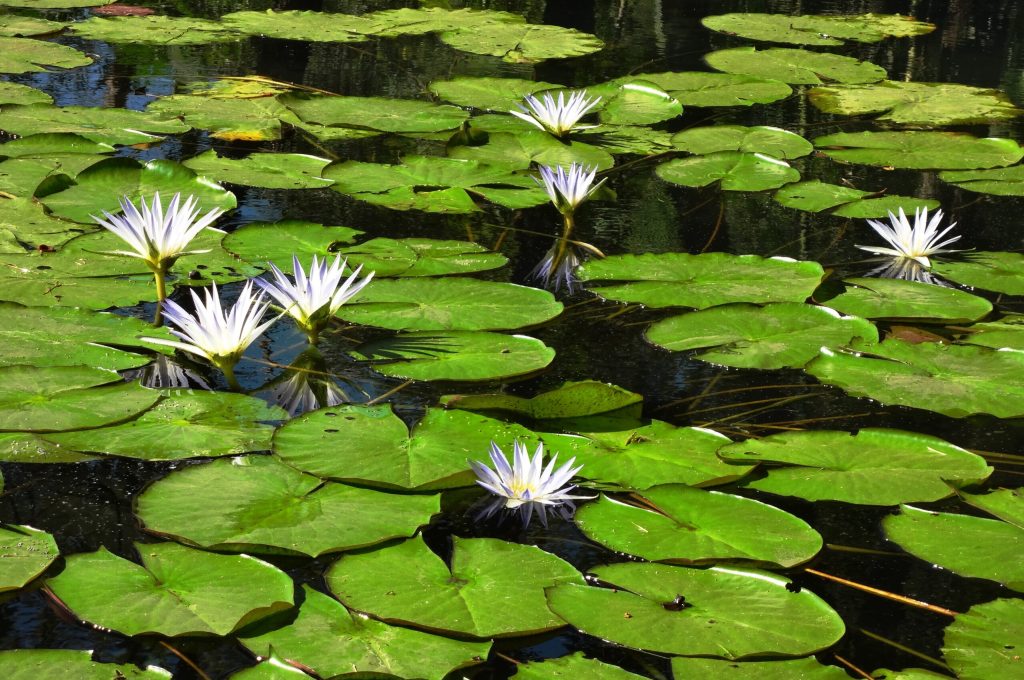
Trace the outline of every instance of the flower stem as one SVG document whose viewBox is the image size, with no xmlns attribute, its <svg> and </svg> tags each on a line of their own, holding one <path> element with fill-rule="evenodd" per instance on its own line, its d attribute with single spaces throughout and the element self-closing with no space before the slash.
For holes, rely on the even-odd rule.
<svg viewBox="0 0 1024 680">
<path fill-rule="evenodd" d="M 158 268 L 153 270 L 157 293 L 158 298 L 153 324 L 158 327 L 162 325 L 162 311 L 163 303 L 166 298 L 166 274 L 163 269 Z"/>
<path fill-rule="evenodd" d="M 235 376 L 234 369 L 234 365 L 225 363 L 226 364 L 218 364 L 218 368 L 221 370 L 225 377 L 229 388 L 233 391 L 242 391 L 242 387 Z"/>
</svg>

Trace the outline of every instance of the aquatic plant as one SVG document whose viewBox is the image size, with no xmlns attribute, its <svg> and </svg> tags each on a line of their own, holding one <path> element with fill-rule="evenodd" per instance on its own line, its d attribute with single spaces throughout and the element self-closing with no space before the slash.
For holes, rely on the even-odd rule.
<svg viewBox="0 0 1024 680">
<path fill-rule="evenodd" d="M 942 247 L 961 239 L 958 235 L 940 242 L 941 238 L 957 225 L 955 221 L 939 233 L 938 228 L 943 216 L 942 210 L 936 211 L 929 221 L 927 207 L 922 207 L 915 210 L 915 218 L 912 226 L 903 209 L 899 207 L 898 214 L 889 212 L 889 224 L 876 220 L 868 220 L 869 225 L 885 240 L 890 244 L 893 248 L 857 245 L 856 247 L 875 254 L 914 260 L 926 268 L 932 266 L 928 256 L 939 253 L 956 252 Z"/>
<path fill-rule="evenodd" d="M 540 98 L 530 94 L 524 97 L 525 106 L 517 104 L 519 111 L 513 110 L 509 112 L 527 122 L 558 137 L 564 137 L 574 130 L 588 129 L 596 126 L 581 125 L 577 122 L 601 101 L 601 97 L 587 97 L 586 90 L 572 91 L 566 99 L 564 91 L 558 94 L 557 100 L 549 93 L 542 94 Z"/>
</svg>

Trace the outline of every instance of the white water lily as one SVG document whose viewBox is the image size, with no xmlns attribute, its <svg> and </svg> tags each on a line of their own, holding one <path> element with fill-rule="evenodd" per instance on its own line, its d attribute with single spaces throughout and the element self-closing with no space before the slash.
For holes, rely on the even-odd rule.
<svg viewBox="0 0 1024 680">
<path fill-rule="evenodd" d="M 559 92 L 557 99 L 549 93 L 542 94 L 540 98 L 530 94 L 524 97 L 525 106 L 517 104 L 519 111 L 509 111 L 514 115 L 527 122 L 558 137 L 563 137 L 572 131 L 595 127 L 578 125 L 578 121 L 600 102 L 601 97 L 588 98 L 585 90 L 571 91 L 567 99 L 564 92 Z"/>
<path fill-rule="evenodd" d="M 215 283 L 205 291 L 205 299 L 201 299 L 194 290 L 190 291 L 195 309 L 194 313 L 189 312 L 172 300 L 165 301 L 165 315 L 167 320 L 176 327 L 167 329 L 181 340 L 175 341 L 158 338 L 142 338 L 148 342 L 174 347 L 208 360 L 223 372 L 233 386 L 237 386 L 232 369 L 244 352 L 277 318 L 261 323 L 270 303 L 264 300 L 264 293 L 253 296 L 252 281 L 247 281 L 232 308 L 226 312 L 221 304 Z"/>
<path fill-rule="evenodd" d="M 529 522 L 535 509 L 540 513 L 542 521 L 546 526 L 546 510 L 563 506 L 569 509 L 574 507 L 572 501 L 593 498 L 588 496 L 570 495 L 575 485 L 565 486 L 567 482 L 581 470 L 582 466 L 573 467 L 574 457 L 555 471 L 557 455 L 545 466 L 543 459 L 543 444 L 539 443 L 531 460 L 525 446 L 518 439 L 514 443 L 513 463 L 511 467 L 499 446 L 491 441 L 490 456 L 495 470 L 478 461 L 470 461 L 470 465 L 477 477 L 477 484 L 500 497 L 498 507 L 524 512 L 524 524 Z"/>
<path fill-rule="evenodd" d="M 588 168 L 575 162 L 570 165 L 568 170 L 561 166 L 553 168 L 548 166 L 540 166 L 541 178 L 539 182 L 546 190 L 552 202 L 563 216 L 571 217 L 577 207 L 587 200 L 606 180 L 602 180 L 595 185 L 593 184 L 596 174 L 596 168 Z"/>
<path fill-rule="evenodd" d="M 330 266 L 326 257 L 321 263 L 317 256 L 313 256 L 308 275 L 303 269 L 297 257 L 293 255 L 294 281 L 272 263 L 270 264 L 274 277 L 274 282 L 256 278 L 256 283 L 274 298 L 305 332 L 311 344 L 315 343 L 319 334 L 342 305 L 362 290 L 372 280 L 373 272 L 358 281 L 362 265 L 356 268 L 348 278 L 343 280 L 343 274 L 347 261 L 338 256 Z"/>
<path fill-rule="evenodd" d="M 890 244 L 893 248 L 857 245 L 856 247 L 875 254 L 914 260 L 927 269 L 931 265 L 929 255 L 958 251 L 942 248 L 960 239 L 960 235 L 940 241 L 957 223 L 952 223 L 940 232 L 938 228 L 943 216 L 942 210 L 937 210 L 929 221 L 927 208 L 917 208 L 913 226 L 901 207 L 897 215 L 889 212 L 889 224 L 876 220 L 868 220 L 870 226 L 884 239 Z"/>
</svg>

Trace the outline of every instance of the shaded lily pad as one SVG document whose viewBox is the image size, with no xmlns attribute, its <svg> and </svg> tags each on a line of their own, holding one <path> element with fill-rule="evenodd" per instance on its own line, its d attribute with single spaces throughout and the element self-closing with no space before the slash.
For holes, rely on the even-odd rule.
<svg viewBox="0 0 1024 680">
<path fill-rule="evenodd" d="M 942 651 L 951 668 L 961 680 L 986 680 L 990 678 L 1012 677 L 1020 673 L 1024 665 L 1024 658 L 1020 654 L 1020 646 L 1024 636 L 1024 601 L 1017 599 L 998 599 L 993 601 L 972 606 L 968 612 L 961 614 L 946 628 Z"/>
<path fill-rule="evenodd" d="M 967 286 L 1014 295 L 1024 295 L 1024 253 L 998 252 L 975 252 L 965 253 L 957 259 L 947 259 L 934 261 L 932 269 L 935 273 L 948 279 Z"/>
<path fill-rule="evenodd" d="M 199 18 L 152 15 L 151 16 L 95 17 L 73 23 L 70 29 L 77 35 L 87 39 L 100 40 L 111 43 L 123 43 L 165 45 L 204 45 L 212 43 L 236 41 L 243 38 L 243 34 L 227 27 L 220 22 Z"/>
<path fill-rule="evenodd" d="M 374 22 L 365 16 L 311 11 L 278 11 L 268 9 L 264 11 L 238 11 L 222 15 L 220 19 L 222 23 L 233 30 L 248 34 L 282 39 L 318 42 L 337 42 L 344 43 L 361 42 L 369 39 L 367 33 L 375 26 Z"/>
<path fill-rule="evenodd" d="M 817 87 L 810 90 L 808 96 L 811 103 L 824 112 L 843 115 L 859 115 L 883 113 L 877 120 L 906 125 L 936 126 L 983 123 L 1014 118 L 1022 113 L 1005 94 L 997 90 L 950 83 L 929 83 L 894 81 L 884 81 L 876 84 L 853 84 Z"/>
<path fill-rule="evenodd" d="M 720 181 L 720 189 L 728 191 L 762 191 L 777 188 L 800 179 L 800 173 L 784 161 L 758 153 L 744 153 L 733 151 L 722 151 L 703 155 L 671 160 L 658 166 L 656 170 L 659 177 L 672 183 L 690 187 L 702 187 Z"/>
<path fill-rule="evenodd" d="M 837 294 L 823 294 L 817 297 L 818 301 L 844 313 L 874 319 L 914 319 L 937 320 L 948 322 L 968 322 L 980 319 L 992 311 L 992 304 L 987 300 L 958 289 L 907 280 L 882 278 L 850 278 L 843 280 L 843 285 Z M 865 341 L 871 338 L 862 336 Z"/>
<path fill-rule="evenodd" d="M 208 548 L 236 551 L 267 551 L 316 556 L 324 553 L 369 546 L 395 538 L 409 536 L 439 510 L 438 496 L 415 496 L 390 494 L 326 482 L 298 471 L 266 456 L 250 456 L 219 460 L 179 470 L 153 484 L 137 500 L 137 513 L 150 532 L 173 536 Z"/>
<path fill-rule="evenodd" d="M 961 342 L 999 349 L 1005 347 L 1024 351 L 1024 315 L 1014 314 L 1009 314 L 996 321 L 974 324 L 970 328 L 970 334 L 960 339 Z"/>
<path fill-rule="evenodd" d="M 134 144 L 154 142 L 162 138 L 158 135 L 187 132 L 188 126 L 176 119 L 151 113 L 119 108 L 99 108 L 79 106 L 56 107 L 42 104 L 4 107 L 0 115 L 0 129 L 22 137 L 42 133 L 74 133 L 96 142 L 108 144 Z"/>
<path fill-rule="evenodd" d="M 632 505 L 603 495 L 597 502 L 584 505 L 576 514 L 576 521 L 589 538 L 613 550 L 638 556 L 648 560 L 675 563 L 754 562 L 770 566 L 791 567 L 811 559 L 822 547 L 822 537 L 801 519 L 767 504 L 737 496 L 680 485 L 668 485 L 649 488 Z M 757 532 L 750 532 L 750 526 L 758 526 Z"/>
<path fill-rule="evenodd" d="M 776 434 L 757 440 L 751 439 L 723 447 L 718 454 L 728 462 L 767 465 L 767 477 L 747 482 L 748 487 L 781 495 L 796 496 L 814 501 L 831 500 L 867 505 L 895 505 L 906 502 L 937 500 L 951 495 L 955 489 L 983 481 L 993 471 L 982 458 L 936 437 L 898 430 L 866 428 L 856 433 L 823 430 Z"/>
<path fill-rule="evenodd" d="M 900 207 L 909 213 L 921 207 L 931 210 L 940 207 L 940 202 L 933 199 L 926 199 L 864 191 L 845 186 L 825 183 L 818 180 L 810 180 L 786 185 L 775 193 L 774 198 L 777 202 L 786 207 L 812 212 L 830 211 L 833 215 L 852 218 L 886 218 L 889 212 L 896 212 Z"/>
<path fill-rule="evenodd" d="M 378 277 L 412 277 L 470 273 L 498 268 L 509 262 L 506 257 L 479 244 L 465 241 L 413 238 L 403 239 L 375 238 L 357 245 L 337 249 L 338 253 L 349 260 L 350 266 L 354 267 L 362 265 L 366 271 L 374 271 Z"/>
<path fill-rule="evenodd" d="M 67 566 L 61 574 L 47 582 L 53 593 L 79 617 L 94 624 L 130 635 L 157 633 L 169 636 L 202 634 L 227 635 L 248 624 L 292 606 L 293 583 L 288 575 L 267 563 L 247 555 L 218 555 L 171 543 L 136 544 L 143 565 L 139 565 L 108 552 L 104 547 L 93 553 L 80 553 L 66 557 Z"/>
<path fill-rule="evenodd" d="M 185 160 L 183 164 L 198 174 L 219 181 L 242 185 L 278 189 L 299 189 L 320 188 L 328 186 L 334 182 L 321 177 L 320 173 L 331 161 L 327 159 L 305 154 L 267 153 L 254 153 L 240 159 L 220 158 L 213 149 L 196 157 Z"/>
<path fill-rule="evenodd" d="M 734 255 L 723 253 L 710 253 L 695 255 L 683 253 L 619 255 L 590 261 L 577 271 L 581 280 L 590 283 L 587 287 L 598 295 L 613 300 L 641 303 L 651 307 L 691 307 L 699 309 L 732 302 L 760 303 L 789 301 L 801 302 L 811 295 L 825 275 L 820 264 L 810 261 L 796 261 L 786 258 L 764 258 L 754 255 Z M 625 281 L 611 286 L 607 281 Z"/>
<path fill-rule="evenodd" d="M 1006 522 L 959 514 L 932 512 L 904 505 L 899 515 L 889 515 L 882 520 L 886 537 L 913 555 L 962 576 L 989 579 L 1003 584 L 1016 591 L 1024 591 L 1024 567 L 1018 557 L 1024 549 L 1024 527 Z"/>
<path fill-rule="evenodd" d="M 551 420 L 586 417 L 629 408 L 638 417 L 643 399 L 641 395 L 611 384 L 590 380 L 568 382 L 556 389 L 541 393 L 531 398 L 525 398 L 510 394 L 482 394 L 448 395 L 441 398 L 441 403 L 445 408 L 478 411 L 502 411 L 515 413 L 539 420 Z"/>
<path fill-rule="evenodd" d="M 940 173 L 939 178 L 962 189 L 974 192 L 997 195 L 1016 196 L 1024 196 L 1024 165 L 1016 165 L 1011 167 L 981 170 L 948 171 Z"/>
<path fill-rule="evenodd" d="M 1024 370 L 1024 352 L 990 350 L 984 347 L 947 345 L 934 343 L 910 344 L 892 338 L 875 345 L 854 346 L 858 353 L 824 351 L 805 367 L 806 371 L 826 384 L 835 384 L 854 396 L 867 396 L 886 404 L 898 404 L 935 411 L 955 418 L 980 413 L 988 413 L 1003 418 L 1021 417 L 1024 413 L 1024 384 L 1004 379 L 1009 375 L 1017 375 Z"/>
<path fill-rule="evenodd" d="M 685 106 L 710 107 L 733 106 L 747 106 L 770 103 L 787 97 L 792 93 L 792 89 L 784 83 L 774 80 L 745 75 L 699 72 L 639 73 L 628 80 L 649 80 Z"/>
<path fill-rule="evenodd" d="M 328 596 L 304 585 L 305 599 L 294 622 L 287 626 L 252 638 L 241 638 L 242 643 L 255 654 L 267 656 L 272 652 L 315 671 L 321 678 L 338 678 L 358 674 L 378 674 L 390 677 L 411 677 L 441 680 L 449 671 L 477 664 L 488 656 L 490 643 L 461 641 L 387 624 L 348 610 L 345 606 Z"/>
<path fill-rule="evenodd" d="M 367 16 L 374 22 L 373 34 L 386 37 L 393 37 L 405 35 L 420 35 L 428 33 L 455 30 L 472 30 L 490 23 L 524 23 L 524 18 L 520 14 L 490 10 L 464 9 L 450 10 L 439 7 L 425 7 L 423 8 L 405 8 L 375 12 Z"/>
<path fill-rule="evenodd" d="M 731 13 L 731 14 L 704 17 L 701 22 L 705 27 L 718 32 L 761 41 L 810 45 L 842 45 L 844 40 L 863 42 L 877 42 L 889 37 L 909 37 L 929 33 L 935 29 L 935 25 L 906 16 L 877 14 L 822 15 L 791 16 L 782 14 L 746 13 Z"/>
<path fill-rule="evenodd" d="M 977 138 L 963 133 L 924 131 L 880 132 L 837 133 L 814 139 L 815 146 L 837 161 L 906 169 L 963 169 L 986 168 L 1010 165 L 1024 157 L 1024 151 L 1014 140 L 1002 138 Z"/>
<path fill-rule="evenodd" d="M 433 132 L 457 129 L 468 116 L 467 112 L 458 107 L 429 102 L 378 97 L 363 97 L 328 95 L 311 95 L 294 93 L 280 96 L 278 100 L 305 122 L 331 126 L 364 128 L 385 132 L 406 133 Z"/>
<path fill-rule="evenodd" d="M 58 557 L 59 551 L 52 534 L 26 526 L 4 524 L 0 529 L 0 592 L 19 589 L 38 576 Z M 0 655 L 0 669 L 3 669 L 3 657 Z"/>
<path fill-rule="evenodd" d="M 91 660 L 92 651 L 64 649 L 13 649 L 0 652 L 0 673 L 8 680 L 35 680 L 46 677 L 74 678 L 78 680 L 117 680 L 121 677 L 125 680 L 168 680 L 172 677 L 170 672 L 158 667 L 150 666 L 144 669 L 128 664 L 112 664 L 95 662 Z"/>
<path fill-rule="evenodd" d="M 211 137 L 229 141 L 272 141 L 280 139 L 282 132 L 282 121 L 298 125 L 299 119 L 274 97 L 248 98 L 223 98 L 194 94 L 177 94 L 156 99 L 147 106 L 146 112 L 152 115 L 181 118 L 188 127 L 209 131 Z"/>
<path fill-rule="evenodd" d="M 654 324 L 645 333 L 649 341 L 673 351 L 700 349 L 695 358 L 721 365 L 746 368 L 773 369 L 787 367 L 799 368 L 818 355 L 820 346 L 846 346 L 855 336 L 875 343 L 878 339 L 877 331 L 871 323 L 855 316 L 842 316 L 830 308 L 807 304 L 782 302 L 769 304 L 763 307 L 747 304 L 724 305 L 668 318 Z"/>
<path fill-rule="evenodd" d="M 18 74 L 22 73 L 51 71 L 55 68 L 68 69 L 89 65 L 94 61 L 91 57 L 71 47 L 51 42 L 15 37 L 0 37 L 0 73 Z"/>
<path fill-rule="evenodd" d="M 520 664 L 516 666 L 516 670 L 512 677 L 518 680 L 542 680 L 588 678 L 588 680 L 635 680 L 641 677 L 616 666 L 597 660 L 584 657 L 582 651 L 574 654 L 553 659 L 547 659 Z"/>
<path fill-rule="evenodd" d="M 845 628 L 840 616 L 807 588 L 794 593 L 786 588 L 790 581 L 769 572 L 729 567 L 698 569 L 658 564 L 623 563 L 592 569 L 596 577 L 614 588 L 569 584 L 547 589 L 548 603 L 552 610 L 572 625 L 587 633 L 626 646 L 663 653 L 738 658 L 754 655 L 807 655 L 831 645 L 843 635 Z"/>
<path fill-rule="evenodd" d="M 799 49 L 775 48 L 759 50 L 753 47 L 742 47 L 716 51 L 706 55 L 705 60 L 712 68 L 729 73 L 751 75 L 776 80 L 790 84 L 802 84 L 817 85 L 827 81 L 843 83 L 873 83 L 884 79 L 887 74 L 884 68 L 872 63 L 847 56 Z"/>
<path fill-rule="evenodd" d="M 328 586 L 346 606 L 369 613 L 381 620 L 430 630 L 485 638 L 536 633 L 563 627 L 563 621 L 549 610 L 545 602 L 544 589 L 559 584 L 582 583 L 582 577 L 576 569 L 559 558 L 536 547 L 487 538 L 467 539 L 454 536 L 450 567 L 420 539 L 413 539 L 369 553 L 345 555 L 332 566 L 326 576 Z"/>
<path fill-rule="evenodd" d="M 481 162 L 494 166 L 505 166 L 513 170 L 527 170 L 534 164 L 552 166 L 568 166 L 573 162 L 599 169 L 606 169 L 614 166 L 614 160 L 608 152 L 579 140 L 563 141 L 546 132 L 538 130 L 525 130 L 518 133 L 491 133 L 487 143 L 479 146 L 456 146 L 449 149 L 449 157 Z"/>
<path fill-rule="evenodd" d="M 26 85 L 5 81 L 0 84 L 0 104 L 13 105 L 52 104 L 53 100 L 50 95 L 35 88 Z"/>
<path fill-rule="evenodd" d="M 300 220 L 286 220 L 273 223 L 251 223 L 233 231 L 222 239 L 223 246 L 244 260 L 259 266 L 272 262 L 287 273 L 292 274 L 292 255 L 297 255 L 303 264 L 307 264 L 313 255 L 333 260 L 340 247 L 351 243 L 363 232 L 349 227 L 324 225 Z"/>
<path fill-rule="evenodd" d="M 487 111 L 507 112 L 518 109 L 516 104 L 522 104 L 525 95 L 545 90 L 562 88 L 562 86 L 548 82 L 514 78 L 478 77 L 461 76 L 448 80 L 436 80 L 430 83 L 429 90 L 437 96 L 444 100 L 460 106 L 469 107 Z"/>
<path fill-rule="evenodd" d="M 671 139 L 673 146 L 693 154 L 704 155 L 722 151 L 734 151 L 763 154 L 779 159 L 791 159 L 809 155 L 813 150 L 813 145 L 805 139 L 796 134 L 779 128 L 763 126 L 752 127 L 731 125 L 692 128 L 676 133 Z"/>
<path fill-rule="evenodd" d="M 671 660 L 673 672 L 677 678 L 689 680 L 790 680 L 796 678 L 803 680 L 849 680 L 849 675 L 838 667 L 820 664 L 815 658 L 807 658 L 787 660 L 753 661 L 737 662 L 698 658 L 675 657 Z M 894 676 L 885 675 L 890 680 L 902 680 Z M 881 677 L 877 671 L 871 677 Z"/>
</svg>

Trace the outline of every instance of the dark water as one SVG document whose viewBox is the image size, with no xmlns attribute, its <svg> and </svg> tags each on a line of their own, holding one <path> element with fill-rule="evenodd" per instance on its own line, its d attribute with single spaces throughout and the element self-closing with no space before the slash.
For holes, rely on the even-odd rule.
<svg viewBox="0 0 1024 680">
<path fill-rule="evenodd" d="M 701 16 L 734 11 L 796 13 L 906 13 L 939 26 L 928 36 L 832 49 L 883 65 L 894 80 L 953 82 L 1004 89 L 1017 104 L 1024 104 L 1024 51 L 1015 40 L 1024 30 L 1024 3 L 1010 1 L 820 2 L 621 0 L 563 1 L 515 0 L 448 4 L 520 12 L 529 20 L 595 32 L 609 47 L 592 56 L 525 66 L 453 51 L 431 36 L 342 45 L 260 39 L 202 47 L 114 46 L 67 37 L 57 39 L 96 56 L 96 64 L 67 73 L 12 77 L 51 93 L 60 104 L 138 108 L 186 83 L 229 75 L 256 74 L 349 95 L 422 97 L 430 80 L 460 75 L 523 77 L 580 86 L 631 73 L 705 69 L 702 54 L 742 43 L 700 27 Z M 776 427 L 860 428 L 870 424 L 933 433 L 965 448 L 1020 453 L 1022 423 L 982 417 L 960 420 L 848 397 L 796 371 L 722 370 L 653 347 L 643 341 L 642 329 L 659 314 L 598 301 L 579 293 L 564 297 L 568 310 L 554 323 L 529 331 L 559 353 L 552 367 L 537 377 L 504 385 L 412 385 L 389 399 L 411 420 L 442 393 L 503 390 L 527 396 L 578 378 L 608 381 L 645 395 L 645 415 L 681 425 L 708 425 L 734 437 L 768 434 Z M 608 253 L 718 250 L 816 260 L 843 273 L 862 274 L 870 268 L 851 244 L 869 234 L 864 222 L 796 212 L 774 204 L 769 195 L 674 188 L 654 176 L 652 164 L 609 173 L 618 201 L 588 204 L 578 215 L 578 237 Z M 54 533 L 63 554 L 106 548 L 130 557 L 133 542 L 149 540 L 132 515 L 132 499 L 145 485 L 182 465 L 112 460 L 76 465 L 2 465 L 7 490 L 0 498 L 0 521 L 32 525 Z M 559 228 L 552 211 L 487 209 L 478 215 L 448 217 L 383 210 L 326 190 L 290 192 L 234 187 L 240 205 L 220 227 L 287 218 L 358 227 L 375 236 L 473 239 L 488 246 L 499 241 L 512 264 L 490 276 L 525 284 Z M 829 545 L 811 567 L 959 611 L 1012 592 L 986 581 L 960 578 L 904 554 L 883 539 L 877 528 L 887 509 L 771 497 L 770 502 L 811 522 Z M 827 664 L 838 654 L 861 668 L 937 667 L 862 633 L 863 629 L 938 659 L 945 619 L 796 571 L 789 576 L 823 597 L 842 615 L 849 632 L 836 648 L 819 656 Z M 1016 250 L 1024 249 L 1020 199 L 980 197 L 939 182 L 934 173 L 870 169 L 810 159 L 804 177 L 940 199 L 973 249 Z M 102 660 L 157 664 L 189 679 L 194 673 L 156 640 L 101 632 L 65 617 L 37 590 L 16 593 L 0 605 L 0 648 L 93 648 Z M 584 569 L 617 557 L 590 543 L 569 523 L 554 523 L 550 529 L 474 524 L 471 507 L 481 494 L 466 489 L 445 494 L 445 512 L 425 532 L 432 544 L 442 549 L 450 535 L 491 535 L 538 544 Z M 264 145 L 222 143 L 194 131 L 146 151 L 126 150 L 123 155 L 184 159 L 214 147 L 221 153 L 243 155 L 255 149 L 311 153 L 339 158 L 391 162 L 410 152 L 443 153 L 436 143 L 394 138 L 319 146 L 298 135 Z M 798 95 L 784 102 L 746 110 L 692 109 L 667 125 L 670 131 L 712 122 L 777 125 L 809 137 L 867 127 L 857 119 L 828 120 Z M 501 641 L 494 649 L 519 661 L 560 655 L 578 649 L 655 678 L 667 674 L 668 662 L 655 655 L 618 649 L 582 634 L 556 633 L 536 638 Z M 361 13 L 415 2 L 256 2 L 153 3 L 158 12 L 209 17 L 244 9 L 301 9 Z M 180 639 L 173 643 L 215 679 L 252 663 L 251 656 L 231 640 Z M 399 385 L 346 365 L 344 341 L 329 340 L 322 348 L 330 366 L 373 397 Z M 249 355 L 288 364 L 298 350 L 297 337 L 278 330 Z M 321 587 L 327 560 L 277 562 L 297 579 Z M 250 360 L 239 365 L 239 377 L 252 390 L 275 378 L 281 371 Z M 1021 122 L 962 128 L 977 134 L 1021 139 Z M 1022 468 L 999 467 L 988 486 L 1020 486 Z M 494 656 L 474 677 L 506 677 L 512 665 Z M 784 404 L 746 402 L 809 394 L 809 398 Z M 1023 311 L 1020 300 L 1001 300 L 1001 310 Z M 934 506 L 971 513 L 954 499 Z M 86 17 L 88 10 L 71 10 L 66 16 Z M 844 546 L 887 553 L 850 552 Z"/>
</svg>

